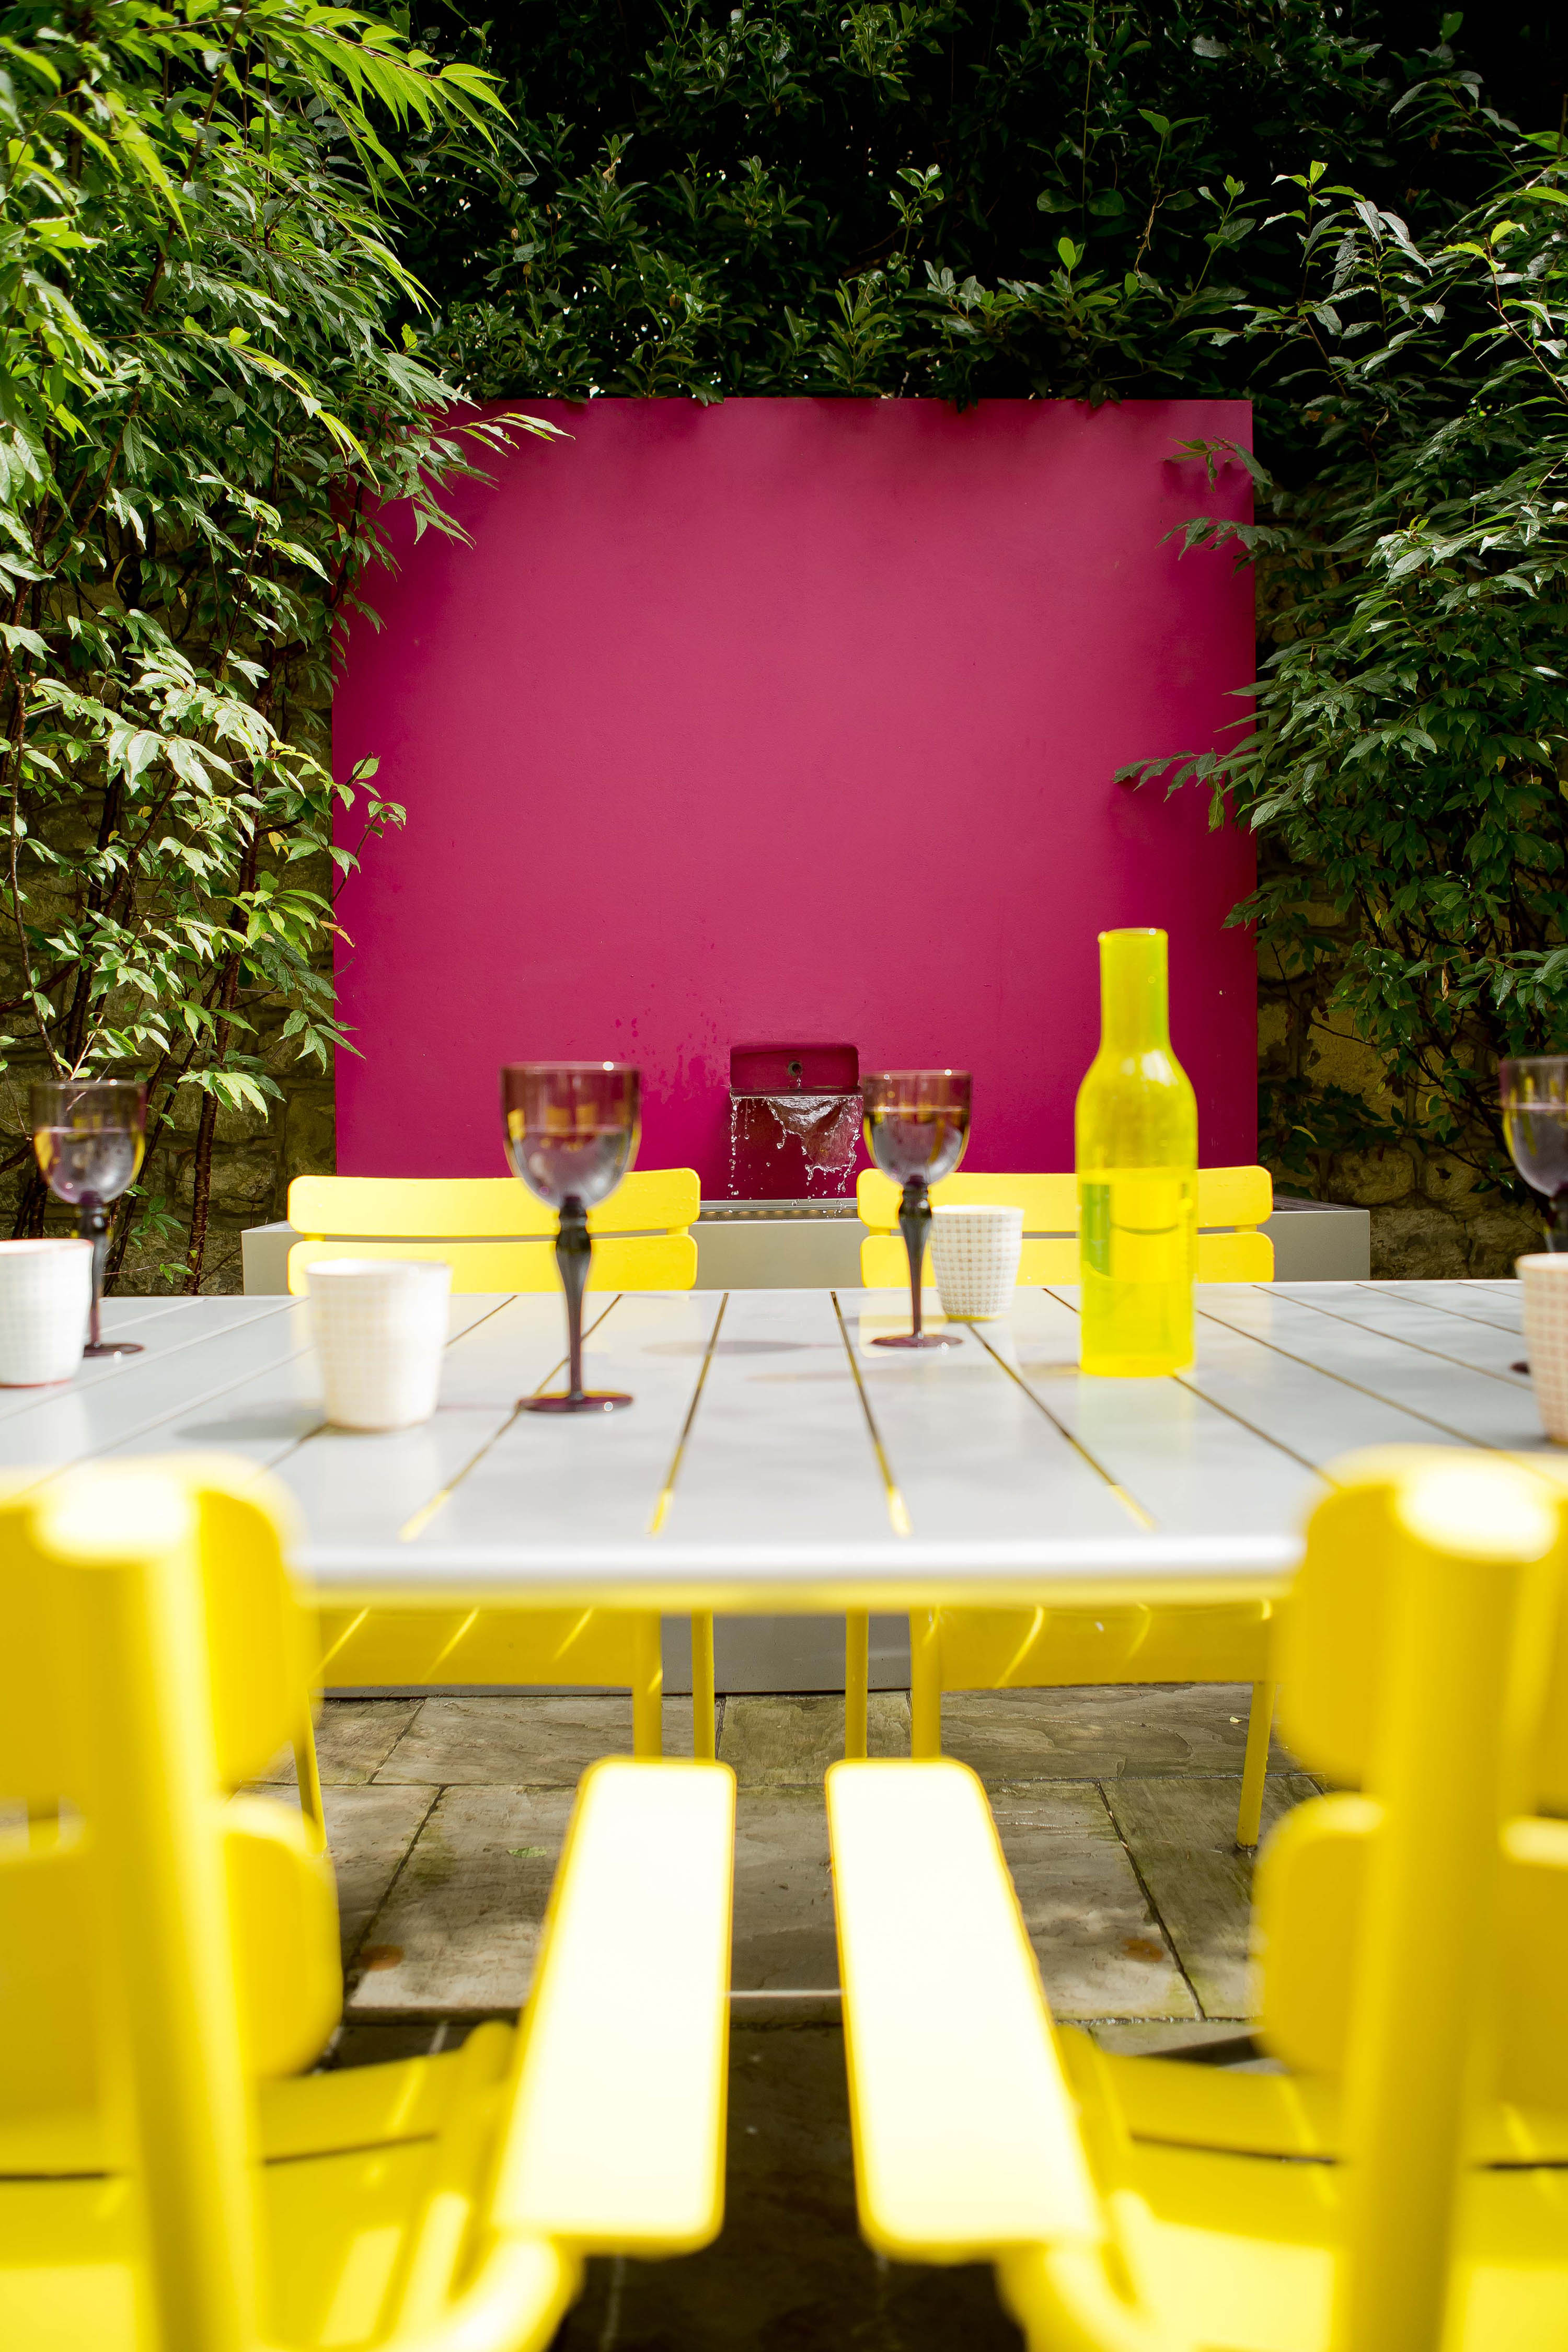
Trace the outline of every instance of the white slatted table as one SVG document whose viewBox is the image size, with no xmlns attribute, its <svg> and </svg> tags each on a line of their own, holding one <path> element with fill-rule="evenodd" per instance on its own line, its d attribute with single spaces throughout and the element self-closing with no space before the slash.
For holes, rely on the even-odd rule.
<svg viewBox="0 0 1568 2352">
<path fill-rule="evenodd" d="M 1197 1366 L 1189 1375 L 1137 1383 L 1079 1379 L 1073 1291 L 1023 1291 L 1008 1321 L 967 1328 L 958 1349 L 920 1356 L 870 1347 L 876 1330 L 907 1328 L 908 1299 L 888 1291 L 590 1296 L 589 1384 L 632 1391 L 631 1412 L 573 1420 L 518 1413 L 516 1399 L 560 1377 L 564 1316 L 552 1295 L 455 1299 L 440 1411 L 423 1429 L 375 1437 L 327 1430 L 301 1303 L 275 1298 L 109 1303 L 108 1329 L 144 1342 L 144 1355 L 89 1366 L 63 1391 L 0 1392 L 0 1466 L 46 1475 L 73 1462 L 209 1447 L 243 1458 L 291 1489 L 304 1521 L 302 1563 L 327 1601 L 573 1601 L 732 1612 L 899 1611 L 937 1599 L 1215 1597 L 1279 1591 L 1298 1557 L 1301 1520 L 1334 1458 L 1370 1444 L 1443 1444 L 1523 1454 L 1568 1474 L 1568 1459 L 1542 1440 L 1529 1380 L 1510 1368 L 1521 1357 L 1518 1286 L 1510 1281 L 1207 1286 L 1199 1290 Z"/>
</svg>

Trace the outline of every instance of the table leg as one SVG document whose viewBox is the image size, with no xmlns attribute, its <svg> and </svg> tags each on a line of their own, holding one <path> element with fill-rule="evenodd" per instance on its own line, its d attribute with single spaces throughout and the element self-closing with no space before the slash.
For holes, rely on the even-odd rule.
<svg viewBox="0 0 1568 2352">
<path fill-rule="evenodd" d="M 846 1620 L 845 1688 L 846 1706 L 844 1755 L 848 1759 L 864 1759 L 868 1752 L 868 1656 L 869 1632 L 868 1612 L 848 1612 Z"/>
<path fill-rule="evenodd" d="M 1242 1849 L 1255 1848 L 1258 1841 L 1267 1768 L 1277 1685 L 1268 1680 L 1253 1685 L 1236 1843 Z"/>
</svg>

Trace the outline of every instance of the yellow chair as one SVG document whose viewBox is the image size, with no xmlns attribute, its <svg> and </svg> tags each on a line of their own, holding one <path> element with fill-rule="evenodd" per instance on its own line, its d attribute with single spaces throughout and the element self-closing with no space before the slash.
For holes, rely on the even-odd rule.
<svg viewBox="0 0 1568 2352">
<path fill-rule="evenodd" d="M 416 2352 L 525 2352 L 547 2343 L 576 2290 L 586 2252 L 677 2253 L 710 2242 L 721 2221 L 734 1785 L 726 1767 L 607 1760 L 585 1775 L 552 1899 L 535 1988 L 520 2030 L 486 2023 L 454 2054 L 302 2076 L 336 2023 L 342 1992 L 331 1866 L 291 1807 L 231 1791 L 260 1769 L 304 1701 L 308 1631 L 282 1564 L 278 1520 L 248 1465 L 190 1458 L 69 1475 L 29 1503 L 0 1504 L 0 1798 L 27 1808 L 27 1822 L 0 1833 L 0 2345 L 23 2352 L 262 2352 L 262 2347 L 407 2347 Z"/>
<path fill-rule="evenodd" d="M 911 1753 L 918 1758 L 941 1755 L 941 1697 L 945 1691 L 1087 1685 L 1247 1682 L 1252 1686 L 1237 1832 L 1237 1845 L 1250 1849 L 1258 1840 L 1274 1704 L 1271 1666 L 1272 1603 L 1250 1602 L 1106 1609 L 941 1610 L 911 1613 Z M 1019 1282 L 1030 1286 L 1078 1281 L 1076 1178 L 1059 1174 L 1014 1176 L 960 1173 L 931 1188 L 933 1205 L 1003 1202 L 1024 1207 L 1026 1234 Z M 1272 1181 L 1261 1166 L 1199 1171 L 1197 1278 L 1201 1283 L 1271 1280 L 1274 1265 L 1272 1242 L 1256 1228 L 1272 1211 Z M 908 1284 L 908 1260 L 896 1227 L 900 1189 L 878 1171 L 868 1171 L 858 1181 L 860 1220 L 874 1230 L 861 1246 L 861 1278 L 867 1288 Z M 852 1618 L 847 1641 L 847 1756 L 863 1756 L 865 1628 Z"/>
<path fill-rule="evenodd" d="M 378 1610 L 323 1612 L 321 1680 L 341 1688 L 443 1685 L 605 1685 L 631 1688 L 635 1754 L 653 1758 L 661 1753 L 662 1667 L 658 1614 L 636 1611 Z M 444 1260 L 452 1265 L 454 1292 L 538 1292 L 559 1287 L 553 1252 L 555 1215 L 514 1178 L 430 1180 L 306 1176 L 293 1180 L 288 1196 L 289 1220 L 305 1237 L 289 1252 L 290 1293 L 304 1296 L 307 1267 L 320 1258 L 344 1255 Z M 631 1291 L 690 1289 L 695 1281 L 698 1255 L 689 1229 L 700 1211 L 700 1180 L 693 1170 L 633 1171 L 588 1219 L 595 1244 L 589 1286 Z M 710 1759 L 715 1752 L 712 1622 L 702 1614 L 691 1620 L 695 1755 Z M 320 1818 L 313 1744 L 301 1735 L 295 1750 L 304 1800 Z"/>
<path fill-rule="evenodd" d="M 1077 1179 L 1073 1174 L 999 1175 L 960 1171 L 930 1188 L 932 1206 L 1001 1203 L 1023 1207 L 1025 1240 L 1017 1281 L 1026 1286 L 1079 1282 Z M 1199 1170 L 1197 1181 L 1197 1282 L 1206 1283 L 1258 1282 L 1274 1278 L 1273 1243 L 1258 1229 L 1273 1209 L 1271 1178 L 1261 1166 Z M 909 1279 L 907 1253 L 897 1227 L 900 1189 L 878 1170 L 862 1171 L 857 1188 L 858 1214 L 869 1232 L 861 1247 L 861 1283 L 867 1288 L 905 1288 Z"/>
<path fill-rule="evenodd" d="M 441 1260 L 452 1265 L 454 1293 L 548 1292 L 560 1286 L 554 1255 L 555 1213 L 515 1179 L 386 1179 L 306 1176 L 294 1179 L 288 1194 L 288 1220 L 303 1237 L 289 1252 L 289 1292 L 303 1296 L 308 1265 L 322 1257 L 344 1255 Z M 601 1290 L 684 1290 L 695 1285 L 698 1252 L 689 1229 L 700 1213 L 700 1181 L 694 1170 L 633 1170 L 588 1218 L 594 1248 L 589 1287 Z"/>
<path fill-rule="evenodd" d="M 1035 2352 L 1557 2352 L 1568 2338 L 1568 1503 L 1524 1467 L 1449 1451 L 1355 1456 L 1316 1513 L 1283 1635 L 1282 1688 L 1287 1734 L 1308 1765 L 1348 1788 L 1296 1810 L 1269 1839 L 1258 1876 L 1263 2043 L 1285 2071 L 1258 2074 L 1102 2053 L 1082 2033 L 1054 2031 L 982 1790 L 954 1762 L 837 1764 L 827 1782 L 860 2215 L 865 2236 L 884 2255 L 942 2263 L 988 2257 Z"/>
<path fill-rule="evenodd" d="M 942 1697 L 946 1691 L 1191 1683 L 1252 1684 L 1236 1832 L 1237 1846 L 1250 1850 L 1258 1841 L 1275 1700 L 1270 1657 L 1280 1612 L 1276 1601 L 1250 1600 L 1194 1604 L 1166 1603 L 1091 1608 L 942 1608 L 910 1612 L 911 1756 L 923 1759 L 942 1755 Z"/>
</svg>

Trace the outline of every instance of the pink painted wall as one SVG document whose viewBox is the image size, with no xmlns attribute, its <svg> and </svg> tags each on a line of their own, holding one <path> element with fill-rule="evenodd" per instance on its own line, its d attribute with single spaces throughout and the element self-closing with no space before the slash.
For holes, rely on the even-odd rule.
<svg viewBox="0 0 1568 2352">
<path fill-rule="evenodd" d="M 990 402 L 963 415 L 934 401 L 736 400 L 719 407 L 608 400 L 544 408 L 574 438 L 525 446 L 453 501 L 475 542 L 466 551 L 394 524 L 402 570 L 370 583 L 384 630 L 356 627 L 333 717 L 338 770 L 379 751 L 379 787 L 408 807 L 407 831 L 376 846 L 342 899 L 341 1005 L 364 1056 L 338 1061 L 339 1169 L 420 1176 L 502 1171 L 496 1071 L 502 1059 L 613 1056 L 639 1062 L 645 1076 L 644 1165 L 694 1164 L 709 1195 L 726 1190 L 730 1046 L 773 1038 L 855 1042 L 864 1067 L 945 1063 L 974 1072 L 973 1169 L 1071 1167 L 1073 1094 L 1098 1035 L 1096 931 L 1118 924 L 1161 924 L 1172 933 L 1173 1041 L 1196 1086 L 1205 1161 L 1247 1161 L 1256 1152 L 1256 985 L 1250 937 L 1221 927 L 1253 872 L 1245 841 L 1208 831 L 1204 800 L 1114 784 L 1119 764 L 1213 742 L 1253 671 L 1251 587 L 1225 557 L 1161 543 L 1192 512 L 1245 512 L 1246 478 L 1232 465 L 1213 490 L 1179 442 L 1248 435 L 1244 404 Z"/>
</svg>

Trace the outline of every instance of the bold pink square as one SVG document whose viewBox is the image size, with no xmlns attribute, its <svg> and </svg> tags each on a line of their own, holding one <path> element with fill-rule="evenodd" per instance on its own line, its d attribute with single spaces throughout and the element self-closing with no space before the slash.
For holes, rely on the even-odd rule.
<svg viewBox="0 0 1568 2352">
<path fill-rule="evenodd" d="M 1180 443 L 1249 436 L 1247 405 L 1219 402 L 1028 403 L 742 399 L 706 411 L 681 401 L 530 404 L 574 436 L 553 446 L 531 442 L 452 500 L 475 544 L 460 549 L 393 520 L 402 570 L 368 583 L 384 629 L 356 625 L 333 716 L 338 772 L 379 751 L 379 788 L 408 807 L 407 831 L 374 846 L 341 900 L 341 1006 L 363 1057 L 338 1061 L 339 1169 L 413 1176 L 502 1172 L 497 1070 L 503 1059 L 626 1057 L 645 1072 L 644 1166 L 695 1165 L 709 1196 L 726 1190 L 730 1049 L 768 1040 L 854 1042 L 864 1067 L 935 1064 L 973 1070 L 973 1169 L 1070 1169 L 1073 1095 L 1098 1036 L 1097 930 L 1157 923 L 1172 934 L 1173 1044 L 1195 1083 L 1205 1164 L 1256 1157 L 1256 972 L 1250 935 L 1221 926 L 1253 878 L 1247 841 L 1208 826 L 1205 799 L 1116 785 L 1118 765 L 1216 742 L 1254 669 L 1251 583 L 1223 554 L 1181 554 L 1165 535 L 1195 512 L 1247 512 L 1246 475 L 1232 463 L 1213 488 Z"/>
</svg>

